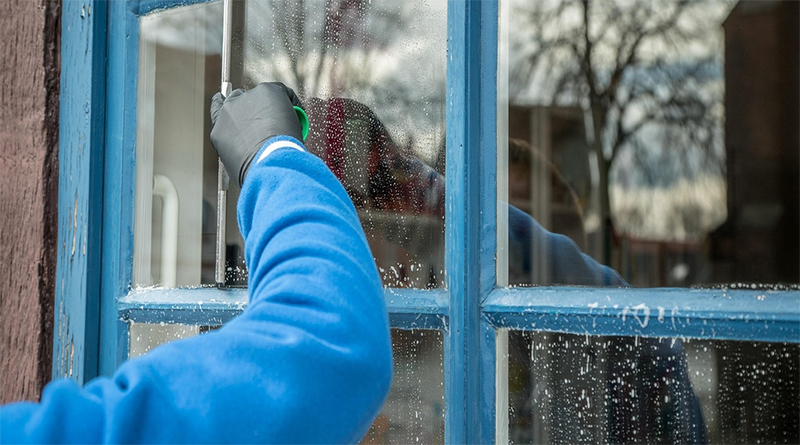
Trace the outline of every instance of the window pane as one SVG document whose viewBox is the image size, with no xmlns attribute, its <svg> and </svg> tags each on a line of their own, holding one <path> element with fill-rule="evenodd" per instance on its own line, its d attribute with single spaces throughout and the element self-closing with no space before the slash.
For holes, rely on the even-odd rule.
<svg viewBox="0 0 800 445">
<path fill-rule="evenodd" d="M 300 95 L 310 119 L 311 131 L 306 146 L 322 158 L 341 181 L 355 203 L 386 286 L 424 288 L 443 287 L 444 177 L 444 112 L 446 25 L 446 3 L 343 0 L 313 2 L 234 1 L 231 79 L 234 87 L 250 88 L 262 81 L 283 81 Z M 214 283 L 216 220 L 216 157 L 209 141 L 208 103 L 220 85 L 221 4 L 211 3 L 157 12 L 141 19 L 137 157 L 137 191 L 135 285 L 192 285 Z M 232 183 L 227 197 L 226 285 L 247 285 L 242 239 L 236 227 L 235 206 L 239 191 Z"/>
<path fill-rule="evenodd" d="M 213 3 L 172 9 L 142 17 L 140 21 L 137 115 L 136 198 L 134 261 L 134 285 L 159 285 L 169 287 L 214 283 L 216 219 L 217 158 L 209 139 L 210 125 L 208 105 L 213 94 L 219 90 L 221 34 L 221 4 Z M 231 233 L 236 233 L 235 218 L 231 218 Z"/>
<path fill-rule="evenodd" d="M 433 330 L 408 330 L 392 329 L 394 372 L 391 390 L 386 403 L 362 442 L 366 444 L 444 444 L 444 408 L 443 336 L 441 331 Z"/>
<path fill-rule="evenodd" d="M 798 129 L 800 88 L 797 27 L 800 5 L 796 2 L 770 2 L 714 0 L 697 2 L 601 1 L 501 1 L 500 128 L 507 122 L 507 132 L 502 132 L 498 180 L 501 225 L 510 231 L 500 239 L 502 271 L 508 270 L 508 284 L 620 285 L 623 281 L 588 258 L 615 269 L 626 282 L 638 286 L 680 286 L 729 284 L 797 284 L 800 280 L 800 167 Z M 565 235 L 559 238 L 543 230 Z"/>
<path fill-rule="evenodd" d="M 142 355 L 159 345 L 172 341 L 187 338 L 209 330 L 207 327 L 193 326 L 178 324 L 165 324 L 135 323 L 131 322 L 129 326 L 129 357 L 132 358 Z"/>
<path fill-rule="evenodd" d="M 510 439 L 512 443 L 699 443 L 738 443 L 800 443 L 800 345 L 794 344 L 582 336 L 566 334 L 511 331 L 509 339 L 509 407 Z"/>
<path fill-rule="evenodd" d="M 386 287 L 443 287 L 444 160 L 446 13 L 446 2 L 407 1 L 314 0 L 306 2 L 248 1 L 242 12 L 243 32 L 233 37 L 243 51 L 241 66 L 232 71 L 241 73 L 241 85 L 247 88 L 264 81 L 280 80 L 295 89 L 304 102 L 312 126 L 306 146 L 324 160 L 344 185 L 356 206 Z"/>
<path fill-rule="evenodd" d="M 443 335 L 439 330 L 408 330 L 392 329 L 392 340 L 394 371 L 391 389 L 385 404 L 362 442 L 366 444 L 442 444 L 444 440 L 444 409 Z M 215 327 L 170 324 L 129 323 L 129 356 L 133 358 L 144 354 L 158 345 L 171 341 L 186 338 L 219 328 Z"/>
</svg>

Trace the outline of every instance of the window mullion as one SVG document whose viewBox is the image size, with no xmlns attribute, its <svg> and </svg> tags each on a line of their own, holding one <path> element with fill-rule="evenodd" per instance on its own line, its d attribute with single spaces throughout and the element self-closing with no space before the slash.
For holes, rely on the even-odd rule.
<svg viewBox="0 0 800 445">
<path fill-rule="evenodd" d="M 495 178 L 496 154 L 496 73 L 497 3 L 493 1 L 461 1 L 448 2 L 447 115 L 447 200 L 445 261 L 450 299 L 449 328 L 446 338 L 445 376 L 446 418 L 446 443 L 481 443 L 494 440 L 494 393 L 483 386 L 488 381 L 494 386 L 494 342 L 486 344 L 481 317 L 480 303 L 495 286 L 496 214 Z"/>
<path fill-rule="evenodd" d="M 135 180 L 136 109 L 138 60 L 138 17 L 131 9 L 130 2 L 108 2 L 107 59 L 99 58 L 107 67 L 106 77 L 107 81 L 106 98 L 103 198 L 103 248 L 102 285 L 100 305 L 100 337 L 98 355 L 98 374 L 109 376 L 128 357 L 128 331 L 125 323 L 121 323 L 118 317 L 117 301 L 130 287 L 132 278 L 133 238 L 133 223 Z"/>
</svg>

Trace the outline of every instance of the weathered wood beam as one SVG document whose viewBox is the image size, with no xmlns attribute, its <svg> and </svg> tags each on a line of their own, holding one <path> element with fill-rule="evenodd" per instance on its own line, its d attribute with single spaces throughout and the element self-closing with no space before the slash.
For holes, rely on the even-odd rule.
<svg viewBox="0 0 800 445">
<path fill-rule="evenodd" d="M 56 0 L 5 0 L 0 3 L 0 144 L 0 248 L 3 257 L 0 263 L 0 404 L 18 400 L 37 400 L 51 375 L 54 289 L 56 267 L 58 168 L 58 113 L 60 62 L 60 31 L 61 2 Z"/>
</svg>

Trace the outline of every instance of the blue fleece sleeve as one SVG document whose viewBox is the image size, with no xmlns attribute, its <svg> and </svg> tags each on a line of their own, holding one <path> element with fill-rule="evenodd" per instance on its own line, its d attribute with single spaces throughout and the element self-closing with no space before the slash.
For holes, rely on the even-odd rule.
<svg viewBox="0 0 800 445">
<path fill-rule="evenodd" d="M 301 149 L 278 148 L 251 166 L 238 203 L 238 218 L 244 238 L 250 285 L 250 305 L 244 313 L 217 331 L 161 346 L 122 365 L 112 378 L 97 378 L 81 389 L 71 381 L 57 381 L 46 387 L 41 403 L 16 403 L 0 408 L 0 442 L 5 443 L 157 443 L 355 443 L 362 437 L 385 399 L 391 381 L 391 345 L 380 280 L 355 211 L 344 189 L 322 161 Z M 299 145 L 297 140 L 276 137 L 268 142 Z"/>
</svg>

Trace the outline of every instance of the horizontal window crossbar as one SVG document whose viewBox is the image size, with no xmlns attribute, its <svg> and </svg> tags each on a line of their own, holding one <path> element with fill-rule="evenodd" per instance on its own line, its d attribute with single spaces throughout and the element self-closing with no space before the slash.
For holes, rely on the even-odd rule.
<svg viewBox="0 0 800 445">
<path fill-rule="evenodd" d="M 248 305 L 247 289 L 234 288 L 199 287 L 201 288 L 141 288 L 133 290 L 118 302 L 119 318 L 125 321 L 140 323 L 159 323 L 216 326 L 224 324 L 240 314 Z M 384 293 L 391 326 L 395 328 L 408 329 L 445 329 L 447 314 L 447 291 L 441 290 L 389 289 Z"/>
<path fill-rule="evenodd" d="M 483 307 L 484 316 L 496 327 L 531 331 L 548 331 L 595 335 L 610 335 L 660 337 L 678 337 L 729 340 L 739 340 L 800 343 L 800 292 L 794 291 L 733 290 L 719 289 L 559 288 L 558 287 L 496 289 L 485 301 Z"/>
<path fill-rule="evenodd" d="M 224 288 L 210 287 L 188 288 L 159 288 L 150 287 L 134 289 L 118 302 L 118 307 L 120 319 L 140 323 L 157 323 L 180 324 L 207 326 L 219 326 L 229 321 L 243 312 L 248 303 L 247 289 L 237 288 Z"/>
<path fill-rule="evenodd" d="M 149 13 L 161 10 L 190 5 L 210 2 L 215 0 L 141 0 L 137 2 L 129 2 L 129 4 L 135 14 L 140 15 L 145 15 Z"/>
<path fill-rule="evenodd" d="M 496 288 L 483 304 L 483 314 L 490 323 L 498 328 L 575 333 L 579 334 L 660 337 L 677 337 L 778 342 L 800 342 L 800 291 L 784 291 L 701 289 L 574 288 Z M 198 288 L 136 288 L 118 302 L 119 315 L 122 320 L 140 323 L 175 323 L 206 326 L 222 325 L 241 313 L 247 307 L 247 289 Z M 446 329 L 448 317 L 447 291 L 386 288 L 384 294 L 392 328 L 404 329 Z"/>
<path fill-rule="evenodd" d="M 446 329 L 448 313 L 448 292 L 444 290 L 426 290 L 408 289 L 386 288 L 384 292 L 391 327 L 406 329 Z"/>
</svg>

